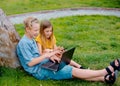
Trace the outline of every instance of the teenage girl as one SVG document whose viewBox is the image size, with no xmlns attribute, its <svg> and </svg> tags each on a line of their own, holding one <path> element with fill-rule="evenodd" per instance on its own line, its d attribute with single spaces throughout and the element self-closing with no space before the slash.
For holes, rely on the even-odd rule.
<svg viewBox="0 0 120 86">
<path fill-rule="evenodd" d="M 57 47 L 56 43 L 56 39 L 54 35 L 53 28 L 53 27 L 50 21 L 48 20 L 43 20 L 42 22 L 41 20 L 40 30 L 40 34 L 36 37 L 36 41 L 39 49 L 40 54 L 48 53 L 49 52 L 50 53 L 56 51 L 54 50 L 59 50 L 64 51 L 64 48 L 62 47 Z M 72 60 L 71 59 L 70 65 L 71 65 L 77 68 L 84 68 L 82 66 Z M 59 55 L 55 55 L 57 59 L 58 56 Z"/>
</svg>

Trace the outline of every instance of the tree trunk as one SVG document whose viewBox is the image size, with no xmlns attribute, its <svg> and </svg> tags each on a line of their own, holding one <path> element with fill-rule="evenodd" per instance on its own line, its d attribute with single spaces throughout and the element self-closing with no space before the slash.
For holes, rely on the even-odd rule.
<svg viewBox="0 0 120 86">
<path fill-rule="evenodd" d="M 1 8 L 0 10 L 0 66 L 3 66 L 15 68 L 20 66 L 19 61 L 16 54 L 16 46 L 19 40 L 20 40 L 20 36 L 19 35 L 16 31 L 14 26 L 8 19 L 5 14 L 2 10 Z"/>
</svg>

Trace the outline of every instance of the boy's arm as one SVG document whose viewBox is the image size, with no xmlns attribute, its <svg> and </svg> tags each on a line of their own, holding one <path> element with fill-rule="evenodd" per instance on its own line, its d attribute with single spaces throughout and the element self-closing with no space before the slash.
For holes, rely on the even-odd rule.
<svg viewBox="0 0 120 86">
<path fill-rule="evenodd" d="M 33 66 L 40 63 L 42 61 L 46 58 L 50 59 L 51 57 L 57 53 L 61 53 L 58 51 L 54 51 L 54 52 L 42 54 L 40 57 L 33 58 L 28 64 L 28 66 Z"/>
<path fill-rule="evenodd" d="M 41 57 L 33 58 L 28 64 L 28 66 L 33 66 L 40 63 L 42 61 L 46 58 L 48 58 L 44 55 L 39 56 Z"/>
</svg>

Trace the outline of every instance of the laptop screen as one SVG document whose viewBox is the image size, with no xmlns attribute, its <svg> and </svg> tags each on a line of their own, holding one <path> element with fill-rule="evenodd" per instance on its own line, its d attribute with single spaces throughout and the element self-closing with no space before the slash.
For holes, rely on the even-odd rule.
<svg viewBox="0 0 120 86">
<path fill-rule="evenodd" d="M 67 49 L 63 54 L 61 60 L 69 64 L 73 56 L 73 55 L 75 48 L 74 46 L 73 48 Z"/>
</svg>

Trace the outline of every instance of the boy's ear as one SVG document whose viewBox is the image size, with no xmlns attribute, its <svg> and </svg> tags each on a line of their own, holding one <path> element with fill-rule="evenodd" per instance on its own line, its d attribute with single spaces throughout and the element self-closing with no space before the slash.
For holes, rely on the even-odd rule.
<svg viewBox="0 0 120 86">
<path fill-rule="evenodd" d="M 27 32 L 30 30 L 29 27 L 26 27 L 25 30 Z"/>
<path fill-rule="evenodd" d="M 28 31 L 29 29 L 30 31 L 29 27 L 24 28 Z"/>
</svg>

